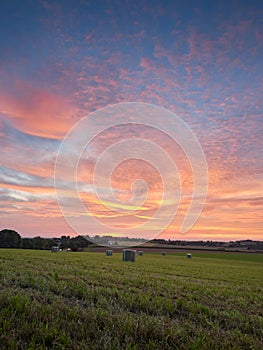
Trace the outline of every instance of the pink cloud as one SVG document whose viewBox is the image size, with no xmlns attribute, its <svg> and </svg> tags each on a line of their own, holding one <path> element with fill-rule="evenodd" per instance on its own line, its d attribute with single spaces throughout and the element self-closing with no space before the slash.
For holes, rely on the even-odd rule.
<svg viewBox="0 0 263 350">
<path fill-rule="evenodd" d="M 70 100 L 61 95 L 49 91 L 45 89 L 38 88 L 37 87 L 17 80 L 15 90 L 12 94 L 2 91 L 0 93 L 0 112 L 10 118 L 19 129 L 27 133 L 44 137 L 61 138 L 69 129 L 73 124 L 75 114 L 77 110 L 71 102 Z"/>
</svg>

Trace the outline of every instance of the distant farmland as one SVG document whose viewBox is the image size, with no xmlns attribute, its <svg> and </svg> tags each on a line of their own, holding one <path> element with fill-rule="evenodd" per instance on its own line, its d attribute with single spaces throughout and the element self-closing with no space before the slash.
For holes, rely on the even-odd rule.
<svg viewBox="0 0 263 350">
<path fill-rule="evenodd" d="M 103 253 L 85 252 L 77 253 L 0 249 L 0 349 L 7 349 L 210 349 L 263 349 L 263 254 L 250 254 L 193 252 L 192 259 L 186 259 L 184 252 L 168 252 L 165 257 L 158 253 L 149 253 L 136 257 L 136 263 L 121 262 L 121 253 L 115 253 L 110 257 Z"/>
</svg>

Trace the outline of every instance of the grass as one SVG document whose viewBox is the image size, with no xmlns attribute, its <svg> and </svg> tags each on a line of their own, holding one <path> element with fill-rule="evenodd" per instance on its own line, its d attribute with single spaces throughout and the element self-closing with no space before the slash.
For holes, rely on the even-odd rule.
<svg viewBox="0 0 263 350">
<path fill-rule="evenodd" d="M 45 251 L 13 250 L 0 250 L 0 349 L 7 349 L 210 349 L 263 349 L 263 343 L 263 255 L 257 254 L 210 253 L 193 253 L 193 259 L 187 259 L 183 253 L 169 253 L 165 256 L 158 254 L 146 254 L 137 257 L 135 263 L 121 262 L 121 253 L 115 253 L 111 258 L 101 253 L 53 253 Z"/>
</svg>

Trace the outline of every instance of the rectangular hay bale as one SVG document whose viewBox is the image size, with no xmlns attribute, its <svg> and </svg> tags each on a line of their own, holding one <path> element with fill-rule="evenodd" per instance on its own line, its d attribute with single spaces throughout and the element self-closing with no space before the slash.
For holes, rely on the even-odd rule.
<svg viewBox="0 0 263 350">
<path fill-rule="evenodd" d="M 136 250 L 123 250 L 122 260 L 124 261 L 128 261 L 135 262 L 136 258 Z"/>
</svg>

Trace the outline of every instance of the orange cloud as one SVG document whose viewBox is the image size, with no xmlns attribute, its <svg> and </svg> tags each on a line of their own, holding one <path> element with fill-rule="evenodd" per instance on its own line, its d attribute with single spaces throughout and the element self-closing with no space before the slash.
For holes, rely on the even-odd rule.
<svg viewBox="0 0 263 350">
<path fill-rule="evenodd" d="M 25 132 L 34 135 L 51 138 L 62 138 L 65 134 L 74 123 L 74 119 L 77 111 L 70 99 L 66 97 L 21 81 L 17 81 L 15 88 L 13 93 L 8 93 L 0 90 L 0 112 L 5 115 L 13 121 L 16 127 Z"/>
</svg>

